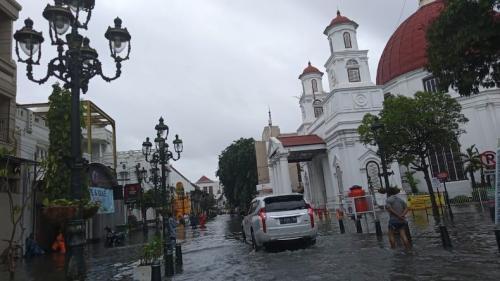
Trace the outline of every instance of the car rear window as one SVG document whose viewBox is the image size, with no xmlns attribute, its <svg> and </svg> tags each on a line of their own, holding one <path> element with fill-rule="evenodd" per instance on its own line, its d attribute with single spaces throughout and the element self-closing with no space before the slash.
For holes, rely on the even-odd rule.
<svg viewBox="0 0 500 281">
<path fill-rule="evenodd" d="M 265 209 L 267 212 L 280 211 L 294 210 L 301 209 L 306 209 L 306 204 L 303 198 L 303 196 L 299 195 L 288 195 L 284 196 L 270 197 L 264 199 L 265 205 Z"/>
</svg>

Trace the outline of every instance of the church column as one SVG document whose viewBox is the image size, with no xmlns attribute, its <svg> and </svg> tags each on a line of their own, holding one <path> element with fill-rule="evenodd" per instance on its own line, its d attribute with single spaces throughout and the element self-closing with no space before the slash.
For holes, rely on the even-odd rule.
<svg viewBox="0 0 500 281">
<path fill-rule="evenodd" d="M 332 208 L 336 198 L 335 197 L 334 187 L 333 180 L 333 174 L 329 164 L 329 161 L 327 156 L 323 156 L 321 160 L 321 164 L 322 166 L 325 185 L 326 194 L 325 203 L 327 206 L 327 208 Z"/>
<path fill-rule="evenodd" d="M 273 191 L 274 193 L 275 184 L 276 186 L 275 181 L 274 166 L 273 162 L 268 160 L 268 164 L 269 178 L 269 182 L 271 186 L 272 189 L 273 187 Z"/>
<path fill-rule="evenodd" d="M 282 194 L 288 194 L 292 193 L 291 183 L 289 170 L 288 165 L 288 153 L 284 154 L 280 154 L 280 166 L 281 170 L 282 184 L 281 188 Z"/>
</svg>

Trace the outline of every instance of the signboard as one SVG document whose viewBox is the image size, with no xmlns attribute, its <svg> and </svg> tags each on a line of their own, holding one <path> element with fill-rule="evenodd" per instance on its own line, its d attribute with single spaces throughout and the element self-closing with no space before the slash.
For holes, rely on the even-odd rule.
<svg viewBox="0 0 500 281">
<path fill-rule="evenodd" d="M 89 187 L 91 202 L 98 202 L 100 203 L 100 207 L 98 211 L 98 214 L 109 214 L 114 213 L 114 205 L 113 190 L 111 189 L 102 188 L 98 187 Z"/>
<path fill-rule="evenodd" d="M 139 184 L 126 184 L 124 188 L 124 195 L 125 203 L 128 204 L 133 204 L 139 201 L 139 198 L 141 190 L 141 185 Z"/>
<path fill-rule="evenodd" d="M 498 227 L 500 223 L 500 165 L 496 165 L 496 182 L 495 201 L 495 223 Z M 496 157 L 496 161 L 500 163 L 500 139 L 498 139 L 498 147 Z"/>
<path fill-rule="evenodd" d="M 438 189 L 440 186 L 440 180 L 438 178 L 432 177 L 434 178 L 431 178 L 432 187 L 436 189 Z"/>
<path fill-rule="evenodd" d="M 497 154 L 493 151 L 486 151 L 480 154 L 480 160 L 483 165 L 488 169 L 495 169 L 497 160 L 496 161 L 496 156 Z"/>
<path fill-rule="evenodd" d="M 442 182 L 445 182 L 448 178 L 448 172 L 444 171 L 439 173 L 438 173 L 436 177 Z"/>
</svg>

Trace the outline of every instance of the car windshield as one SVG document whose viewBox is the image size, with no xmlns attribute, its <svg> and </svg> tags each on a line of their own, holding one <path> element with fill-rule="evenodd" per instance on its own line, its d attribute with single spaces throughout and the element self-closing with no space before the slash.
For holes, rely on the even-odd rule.
<svg viewBox="0 0 500 281">
<path fill-rule="evenodd" d="M 301 209 L 306 209 L 306 204 L 303 198 L 303 196 L 299 195 L 288 195 L 284 196 L 270 197 L 264 199 L 265 204 L 265 208 L 267 212 L 280 211 L 294 210 Z"/>
</svg>

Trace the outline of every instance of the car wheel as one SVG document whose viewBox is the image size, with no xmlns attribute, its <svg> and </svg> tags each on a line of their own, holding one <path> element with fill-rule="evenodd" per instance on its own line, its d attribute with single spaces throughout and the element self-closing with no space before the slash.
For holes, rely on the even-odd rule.
<svg viewBox="0 0 500 281">
<path fill-rule="evenodd" d="M 243 225 L 241 228 L 242 234 L 242 239 L 245 243 L 246 241 L 246 237 Z"/>
<path fill-rule="evenodd" d="M 253 230 L 252 228 L 251 230 L 251 238 L 252 246 L 253 248 L 256 252 L 260 250 L 260 248 L 257 244 Z"/>
</svg>

